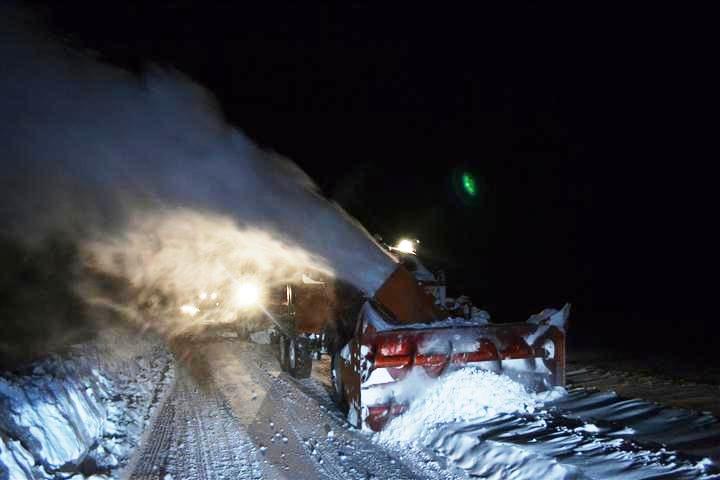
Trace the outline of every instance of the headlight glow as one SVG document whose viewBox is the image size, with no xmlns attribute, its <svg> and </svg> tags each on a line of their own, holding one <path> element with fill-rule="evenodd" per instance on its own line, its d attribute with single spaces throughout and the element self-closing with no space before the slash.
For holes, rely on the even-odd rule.
<svg viewBox="0 0 720 480">
<path fill-rule="evenodd" d="M 191 316 L 195 316 L 199 311 L 199 307 L 198 309 L 195 305 L 189 304 L 185 304 L 180 307 L 180 311 L 184 314 Z"/>
<path fill-rule="evenodd" d="M 247 281 L 241 282 L 235 285 L 233 293 L 233 304 L 240 309 L 245 309 L 256 305 L 260 302 L 261 290 L 258 284 L 254 282 Z"/>
<path fill-rule="evenodd" d="M 415 253 L 415 243 L 412 241 L 407 239 L 403 239 L 398 242 L 398 243 L 395 248 L 397 250 L 404 253 Z"/>
</svg>

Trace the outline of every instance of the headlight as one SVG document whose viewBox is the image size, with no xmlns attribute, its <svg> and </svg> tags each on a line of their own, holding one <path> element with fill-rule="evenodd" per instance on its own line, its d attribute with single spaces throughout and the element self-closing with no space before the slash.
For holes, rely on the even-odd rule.
<svg viewBox="0 0 720 480">
<path fill-rule="evenodd" d="M 397 250 L 404 253 L 415 253 L 415 242 L 412 241 L 407 239 L 403 239 L 398 242 L 398 243 L 395 248 Z"/>
<path fill-rule="evenodd" d="M 232 298 L 234 306 L 240 309 L 250 308 L 259 304 L 261 297 L 261 288 L 257 283 L 250 281 L 246 281 L 235 284 Z"/>
<path fill-rule="evenodd" d="M 182 313 L 191 316 L 195 316 L 199 311 L 199 307 L 198 309 L 195 305 L 189 304 L 185 304 L 180 307 L 181 314 Z"/>
</svg>

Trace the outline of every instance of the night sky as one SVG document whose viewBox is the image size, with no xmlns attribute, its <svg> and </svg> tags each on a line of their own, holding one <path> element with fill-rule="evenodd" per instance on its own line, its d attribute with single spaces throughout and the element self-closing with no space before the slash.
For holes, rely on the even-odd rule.
<svg viewBox="0 0 720 480">
<path fill-rule="evenodd" d="M 716 314 L 708 308 L 712 284 L 701 280 L 710 268 L 702 247 L 708 242 L 696 227 L 715 222 L 703 173 L 691 166 L 698 142 L 688 140 L 705 134 L 689 125 L 697 120 L 704 78 L 695 61 L 698 50 L 683 19 L 671 12 L 638 11 L 594 5 L 505 2 L 467 10 L 437 2 L 283 2 L 73 2 L 34 3 L 54 31 L 73 45 L 94 52 L 100 59 L 141 73 L 151 63 L 175 67 L 217 94 L 228 120 L 265 147 L 293 159 L 317 181 L 325 195 L 337 201 L 371 231 L 392 241 L 404 235 L 421 239 L 421 255 L 430 266 L 446 269 L 452 294 L 467 293 L 497 321 L 523 320 L 543 307 L 574 303 L 570 340 L 577 345 L 606 345 L 613 348 L 706 353 L 719 346 Z M 453 179 L 463 170 L 475 174 L 480 192 L 472 201 L 460 193 Z"/>
</svg>

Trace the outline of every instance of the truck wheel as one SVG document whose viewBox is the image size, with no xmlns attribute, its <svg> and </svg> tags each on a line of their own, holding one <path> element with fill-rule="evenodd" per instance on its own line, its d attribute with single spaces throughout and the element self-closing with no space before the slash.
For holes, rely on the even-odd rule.
<svg viewBox="0 0 720 480">
<path fill-rule="evenodd" d="M 288 352 L 288 338 L 284 335 L 280 334 L 277 342 L 278 348 L 278 358 L 280 366 L 282 371 L 289 371 Z"/>
<path fill-rule="evenodd" d="M 340 363 L 342 360 L 340 357 L 339 350 L 331 356 L 331 367 L 330 371 L 332 388 L 331 397 L 338 406 L 343 414 L 346 415 L 348 411 L 348 407 L 344 391 L 344 387 L 340 367 Z"/>
<path fill-rule="evenodd" d="M 296 337 L 292 337 L 287 343 L 288 371 L 293 378 L 306 378 L 310 377 L 312 365 L 312 359 L 307 342 L 303 339 Z"/>
</svg>

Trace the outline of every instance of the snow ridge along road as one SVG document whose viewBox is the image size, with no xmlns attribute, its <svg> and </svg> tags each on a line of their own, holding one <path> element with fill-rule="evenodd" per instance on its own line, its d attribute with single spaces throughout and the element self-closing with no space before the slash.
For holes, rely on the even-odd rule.
<svg viewBox="0 0 720 480">
<path fill-rule="evenodd" d="M 70 478 L 77 480 L 84 478 L 100 479 L 113 478 L 128 465 L 129 458 L 136 450 L 144 431 L 148 429 L 163 393 L 168 390 L 174 376 L 172 356 L 157 339 L 151 336 L 138 338 L 119 328 L 86 344 L 74 345 L 62 354 L 51 355 L 13 372 L 0 372 L 0 480 L 28 480 Z"/>
</svg>

